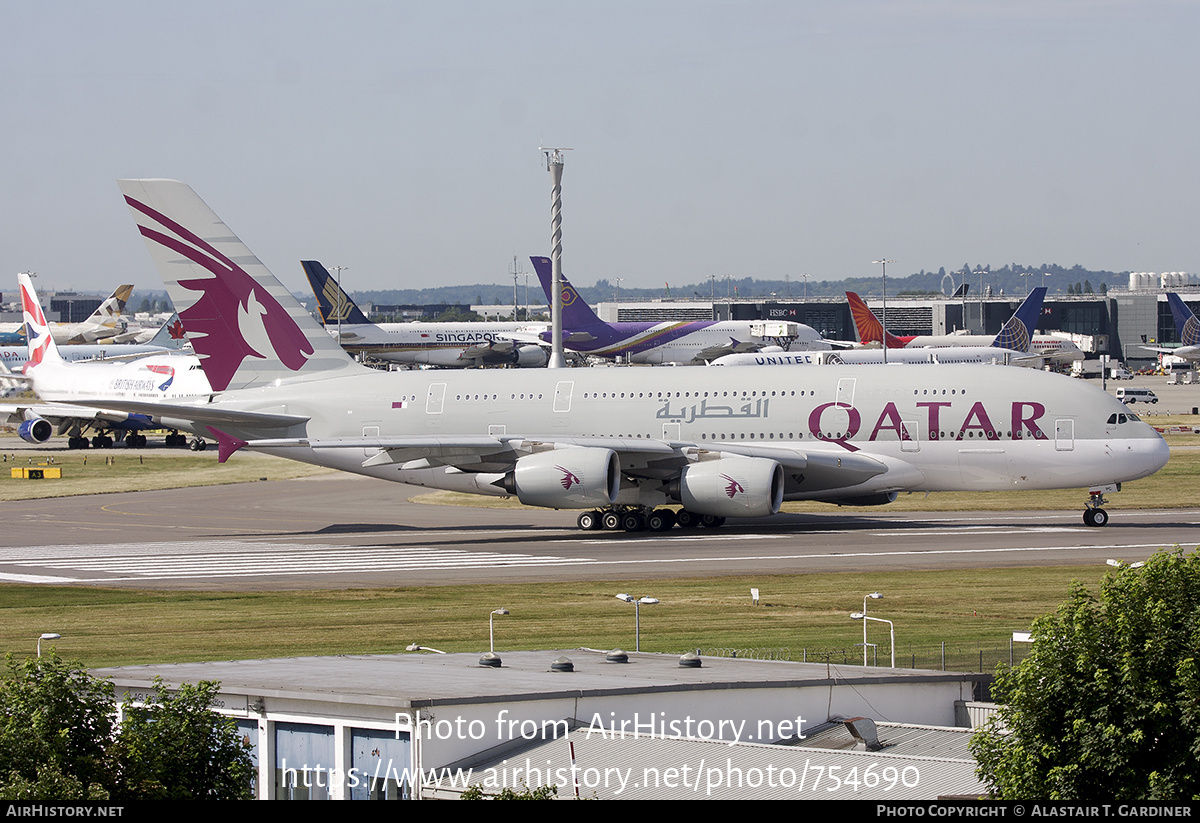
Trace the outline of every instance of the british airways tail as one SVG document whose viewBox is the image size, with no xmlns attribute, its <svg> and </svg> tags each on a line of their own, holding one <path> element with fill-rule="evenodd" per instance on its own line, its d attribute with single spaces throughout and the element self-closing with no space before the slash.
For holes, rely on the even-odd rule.
<svg viewBox="0 0 1200 823">
<path fill-rule="evenodd" d="M 123 194 L 214 391 L 257 387 L 287 381 L 329 376 L 329 371 L 361 369 L 300 305 L 283 286 L 188 185 L 171 179 L 119 180 Z"/>
<path fill-rule="evenodd" d="M 856 293 L 847 291 L 846 295 L 850 305 L 851 311 L 861 343 L 884 343 L 884 333 L 883 326 L 864 301 Z M 906 341 L 887 332 L 887 348 L 905 348 Z"/>
<path fill-rule="evenodd" d="M 563 275 L 562 282 L 563 328 L 571 330 L 582 329 L 594 326 L 608 326 L 595 313 Z M 553 304 L 552 261 L 545 257 L 530 257 L 531 261 L 549 301 Z"/>
<path fill-rule="evenodd" d="M 335 325 L 339 322 L 351 325 L 366 325 L 370 322 L 349 295 L 345 293 L 323 265 L 316 261 L 302 261 L 302 266 L 316 298 L 319 312 L 325 326 Z"/>
<path fill-rule="evenodd" d="M 1032 290 L 998 334 L 992 343 L 993 347 L 1009 349 L 1022 352 L 1029 352 L 1032 348 L 1032 341 L 1047 289 L 1043 286 Z"/>
<path fill-rule="evenodd" d="M 1168 292 L 1167 297 L 1177 329 L 1181 345 L 1190 346 L 1200 345 L 1200 321 L 1181 299 L 1178 294 Z"/>
<path fill-rule="evenodd" d="M 28 359 L 24 373 L 28 374 L 42 363 L 60 365 L 65 362 L 60 355 L 34 287 L 31 276 L 27 273 L 18 273 L 18 282 L 27 337 Z"/>
</svg>

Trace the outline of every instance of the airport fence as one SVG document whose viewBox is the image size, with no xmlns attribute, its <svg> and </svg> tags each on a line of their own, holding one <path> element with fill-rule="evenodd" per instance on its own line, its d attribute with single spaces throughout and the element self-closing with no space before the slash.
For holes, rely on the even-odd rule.
<svg viewBox="0 0 1200 823">
<path fill-rule="evenodd" d="M 1030 649 L 1030 643 L 1011 642 L 989 646 L 967 645 L 945 642 L 932 646 L 899 645 L 896 650 L 896 666 L 902 668 L 994 674 L 998 667 L 1014 665 L 1024 659 Z M 762 660 L 783 660 L 818 663 L 833 663 L 844 666 L 863 665 L 863 649 L 861 645 L 840 647 L 812 647 L 793 649 L 785 647 L 767 648 L 712 647 L 699 649 L 700 656 L 739 658 Z M 891 650 L 885 645 L 868 644 L 867 661 L 870 666 L 891 666 Z"/>
</svg>

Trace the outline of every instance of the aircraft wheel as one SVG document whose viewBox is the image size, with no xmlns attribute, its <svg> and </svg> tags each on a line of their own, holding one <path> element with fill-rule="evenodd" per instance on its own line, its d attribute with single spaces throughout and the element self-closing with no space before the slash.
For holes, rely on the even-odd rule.
<svg viewBox="0 0 1200 823">
<path fill-rule="evenodd" d="M 646 517 L 646 528 L 651 531 L 656 532 L 664 532 L 669 530 L 674 524 L 674 516 L 670 509 L 659 509 L 650 512 Z"/>
<path fill-rule="evenodd" d="M 676 523 L 682 529 L 694 528 L 700 525 L 700 516 L 685 509 L 681 509 L 676 514 Z"/>
<path fill-rule="evenodd" d="M 700 524 L 707 528 L 717 528 L 725 524 L 725 518 L 711 515 L 702 515 L 700 519 Z"/>
<path fill-rule="evenodd" d="M 601 524 L 601 520 L 599 512 L 595 511 L 585 511 L 579 515 L 577 522 L 578 527 L 582 530 L 588 531 L 600 529 Z"/>
<path fill-rule="evenodd" d="M 1086 525 L 1093 527 L 1102 527 L 1106 526 L 1109 520 L 1109 516 L 1105 510 L 1101 508 L 1087 510 L 1084 515 L 1084 521 Z"/>
<path fill-rule="evenodd" d="M 621 528 L 628 532 L 636 532 L 645 529 L 645 523 L 641 515 L 635 512 L 627 512 L 621 516 Z"/>
<path fill-rule="evenodd" d="M 622 524 L 620 515 L 616 512 L 612 511 L 602 512 L 601 519 L 601 523 L 604 530 L 614 531 L 620 529 Z"/>
</svg>

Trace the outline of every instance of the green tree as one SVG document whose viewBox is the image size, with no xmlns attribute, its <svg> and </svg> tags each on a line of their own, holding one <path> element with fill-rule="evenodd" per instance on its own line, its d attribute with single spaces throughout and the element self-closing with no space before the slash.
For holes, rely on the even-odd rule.
<svg viewBox="0 0 1200 823">
<path fill-rule="evenodd" d="M 219 683 L 204 680 L 195 685 L 183 684 L 172 694 L 167 691 L 160 677 L 154 679 L 156 693 L 141 707 L 128 709 L 114 747 L 115 759 L 119 765 L 120 796 L 132 799 L 249 799 L 254 770 L 248 746 L 242 739 L 233 720 L 211 711 L 210 707 L 219 691 Z"/>
<path fill-rule="evenodd" d="M 63 662 L 53 652 L 18 662 L 11 653 L 7 658 L 7 670 L 0 680 L 0 800 L 37 800 L 226 799 L 249 798 L 253 767 L 247 746 L 242 741 L 233 721 L 209 710 L 220 684 L 209 682 L 180 686 L 174 694 L 167 693 L 160 679 L 155 680 L 156 694 L 143 707 L 127 707 L 125 721 L 117 726 L 114 691 L 111 682 L 91 676 L 82 666 Z"/>
<path fill-rule="evenodd" d="M 1077 583 L 1056 613 L 1035 621 L 1032 652 L 1020 665 L 999 674 L 994 692 L 1002 706 L 997 717 L 974 736 L 971 746 L 979 765 L 978 774 L 1000 798 L 1101 799 L 1127 800 L 1200 798 L 1200 553 L 1185 554 L 1177 548 L 1156 554 L 1141 567 L 1124 566 L 1104 578 L 1098 599 Z"/>
<path fill-rule="evenodd" d="M 111 683 L 91 677 L 84 669 L 64 663 L 52 652 L 18 662 L 11 653 L 6 658 L 6 673 L 0 681 L 0 798 L 16 800 L 64 799 L 77 800 L 105 800 L 113 783 L 105 750 L 114 730 L 115 704 Z"/>
</svg>

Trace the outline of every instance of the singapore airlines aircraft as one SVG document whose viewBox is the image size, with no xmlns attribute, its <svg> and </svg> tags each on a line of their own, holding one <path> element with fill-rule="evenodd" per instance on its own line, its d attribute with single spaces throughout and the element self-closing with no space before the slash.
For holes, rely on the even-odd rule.
<svg viewBox="0 0 1200 823">
<path fill-rule="evenodd" d="M 818 500 L 838 504 L 883 504 L 908 491 L 1091 488 L 1084 522 L 1105 525 L 1104 493 L 1162 468 L 1169 454 L 1164 439 L 1112 397 L 1082 382 L 1039 371 L 964 365 L 920 370 L 867 366 L 778 371 L 756 368 L 623 370 L 603 369 L 427 372 L 379 372 L 355 363 L 186 184 L 165 180 L 124 180 L 121 189 L 216 393 L 202 402 L 121 405 L 129 411 L 157 410 L 203 428 L 218 441 L 222 461 L 242 447 L 388 480 L 487 495 L 516 495 L 525 505 L 582 510 L 579 526 L 658 530 L 775 514 L 784 500 Z"/>
<path fill-rule="evenodd" d="M 149 355 L 133 360 L 68 362 L 62 358 L 52 336 L 29 275 L 22 273 L 17 276 L 28 334 L 28 359 L 23 373 L 42 402 L 0 406 L 0 416 L 18 426 L 18 433 L 26 442 L 43 443 L 55 432 L 70 434 L 69 448 L 112 447 L 114 432 L 130 447 L 145 446 L 144 430 L 160 428 L 176 429 L 168 438 L 168 446 L 184 445 L 187 438 L 176 431 L 187 425 L 163 423 L 153 411 L 134 413 L 107 405 L 109 401 L 134 400 L 152 405 L 159 400 L 173 400 L 211 394 L 211 388 L 196 356 L 176 353 Z M 74 404 L 81 396 L 90 399 L 87 408 Z M 90 429 L 96 432 L 91 441 L 83 434 Z"/>
<path fill-rule="evenodd" d="M 774 341 L 755 340 L 754 327 L 758 324 L 747 321 L 622 322 L 609 323 L 600 319 L 564 276 L 562 280 L 562 292 L 564 347 L 582 354 L 603 358 L 628 357 L 629 362 L 647 364 L 698 364 L 732 353 L 756 351 Z M 832 347 L 813 328 L 799 324 L 790 324 L 796 328 L 796 337 L 788 342 L 790 348 L 809 350 L 827 350 Z M 548 298 L 553 302 L 552 270 L 550 258 L 532 257 L 532 262 Z M 550 342 L 550 332 L 544 332 L 541 339 Z"/>
<path fill-rule="evenodd" d="M 343 348 L 351 352 L 365 352 L 380 360 L 447 367 L 468 367 L 486 365 L 546 366 L 548 357 L 537 341 L 537 334 L 547 328 L 546 324 L 498 323 L 458 323 L 424 322 L 373 324 L 318 261 L 303 261 L 302 266 L 317 299 L 320 314 L 327 330 L 340 338 Z"/>
</svg>

